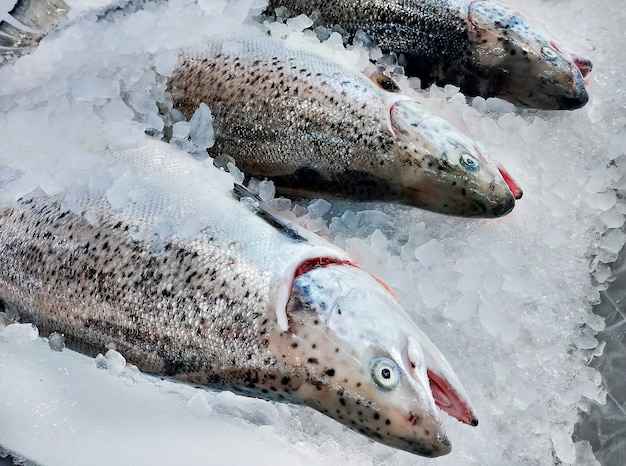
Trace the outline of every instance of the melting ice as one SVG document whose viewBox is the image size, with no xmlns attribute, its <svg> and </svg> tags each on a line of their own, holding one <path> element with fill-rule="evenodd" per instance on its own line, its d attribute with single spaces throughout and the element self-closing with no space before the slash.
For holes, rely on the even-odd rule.
<svg viewBox="0 0 626 466">
<path fill-rule="evenodd" d="M 605 324 L 590 311 L 612 274 L 607 264 L 615 260 L 625 240 L 622 230 L 626 208 L 614 189 L 622 189 L 626 165 L 623 147 L 626 121 L 626 100 L 620 78 L 624 73 L 621 47 L 626 15 L 616 2 L 601 0 L 591 11 L 583 0 L 556 2 L 511 2 L 564 41 L 575 52 L 590 57 L 596 67 L 588 78 L 591 100 L 585 108 L 572 112 L 517 111 L 505 101 L 477 98 L 469 102 L 452 86 L 416 92 L 414 82 L 399 77 L 399 85 L 478 140 L 517 178 L 526 192 L 512 214 L 499 220 L 464 220 L 383 204 L 352 204 L 346 202 L 271 200 L 283 213 L 347 249 L 363 266 L 386 281 L 429 336 L 445 354 L 472 398 L 481 424 L 473 429 L 445 418 L 454 452 L 436 460 L 421 459 L 370 441 L 312 410 L 195 389 L 140 374 L 113 351 L 94 360 L 69 351 L 52 351 L 29 324 L 0 328 L 0 447 L 41 464 L 359 464 L 521 465 L 596 464 L 588 442 L 571 440 L 579 412 L 592 400 L 604 400 L 598 372 L 586 366 L 593 354 L 602 352 L 595 335 Z M 0 128 L 0 162 L 28 173 L 9 196 L 16 196 L 38 186 L 50 193 L 104 171 L 97 150 L 136 143 L 146 131 L 158 136 L 170 130 L 173 143 L 189 151 L 211 146 L 212 135 L 199 131 L 197 121 L 211 121 L 210 109 L 201 109 L 190 123 L 173 113 L 163 120 L 156 102 L 166 102 L 164 79 L 173 69 L 179 47 L 200 46 L 204 35 L 259 29 L 246 18 L 262 10 L 264 2 L 256 0 L 149 3 L 135 14 L 111 14 L 98 21 L 91 11 L 102 6 L 74 0 L 77 22 L 47 37 L 36 51 L 0 69 Z M 266 27 L 290 46 L 317 50 L 353 68 L 371 68 L 365 48 L 344 49 L 340 36 L 332 33 L 321 47 L 306 18 Z M 275 195 L 272 185 L 259 180 L 256 189 L 268 201 Z M 104 176 L 96 181 L 111 186 L 114 180 Z"/>
</svg>

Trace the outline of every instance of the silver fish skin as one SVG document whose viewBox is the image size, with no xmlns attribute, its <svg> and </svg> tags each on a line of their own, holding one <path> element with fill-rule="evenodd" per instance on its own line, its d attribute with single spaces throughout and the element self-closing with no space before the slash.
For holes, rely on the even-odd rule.
<svg viewBox="0 0 626 466">
<path fill-rule="evenodd" d="M 473 141 L 435 114 L 414 100 L 397 92 L 395 82 L 381 75 L 375 77 L 375 81 L 312 53 L 288 49 L 278 41 L 261 36 L 252 38 L 217 39 L 196 50 L 183 52 L 178 66 L 168 81 L 174 107 L 190 118 L 201 102 L 207 104 L 213 114 L 216 143 L 208 152 L 214 156 L 225 154 L 231 156 L 246 175 L 272 179 L 281 194 L 312 196 L 323 195 L 369 201 L 392 201 L 449 215 L 492 218 L 507 214 L 512 210 L 522 191 L 496 165 L 483 155 L 483 150 Z"/>
<path fill-rule="evenodd" d="M 43 336 L 56 332 L 64 334 L 68 347 L 93 356 L 112 345 L 141 370 L 201 386 L 266 399 L 308 405 L 376 441 L 420 455 L 436 456 L 448 453 L 451 447 L 441 425 L 438 406 L 465 423 L 477 425 L 466 393 L 446 360 L 379 281 L 352 263 L 344 252 L 315 235 L 286 222 L 253 198 L 240 202 L 230 191 L 233 180 L 207 163 L 203 164 L 161 142 L 153 141 L 142 147 L 109 154 L 114 185 L 109 189 L 91 181 L 58 195 L 46 195 L 39 189 L 0 209 L 0 299 L 5 313 L 36 324 Z M 13 178 L 0 175 L 4 187 L 10 186 Z M 235 186 L 238 197 L 247 195 L 243 188 Z"/>
<path fill-rule="evenodd" d="M 466 0 L 270 0 L 267 14 L 273 14 L 275 8 L 285 6 L 293 15 L 319 12 L 327 25 L 338 24 L 354 35 L 359 30 L 364 31 L 384 52 L 404 55 L 406 75 L 419 77 L 424 88 L 432 83 L 458 85 L 465 95 L 502 98 L 522 107 L 550 110 L 558 109 L 571 110 L 584 106 L 589 99 L 583 78 L 592 68 L 591 61 L 569 54 L 548 35 L 544 33 L 521 14 L 496 1 Z"/>
<path fill-rule="evenodd" d="M 0 21 L 0 53 L 15 52 L 22 52 L 36 46 L 43 37 L 58 24 L 66 20 L 70 10 L 69 6 L 62 0 L 18 0 L 8 14 L 18 22 L 19 27 L 6 21 Z"/>
</svg>

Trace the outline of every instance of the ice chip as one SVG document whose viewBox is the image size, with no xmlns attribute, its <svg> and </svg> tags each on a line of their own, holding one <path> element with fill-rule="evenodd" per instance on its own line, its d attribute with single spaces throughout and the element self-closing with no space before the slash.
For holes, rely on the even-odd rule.
<svg viewBox="0 0 626 466">
<path fill-rule="evenodd" d="M 486 110 L 491 112 L 503 114 L 513 112 L 515 112 L 515 105 L 511 103 L 501 99 L 497 98 L 486 98 Z"/>
<path fill-rule="evenodd" d="M 370 242 L 372 250 L 376 255 L 382 255 L 386 250 L 388 246 L 389 242 L 385 235 L 384 235 L 380 229 L 376 229 L 370 237 Z"/>
<path fill-rule="evenodd" d="M 185 121 L 179 121 L 174 124 L 172 130 L 172 138 L 182 139 L 188 137 L 190 129 L 190 124 Z"/>
<path fill-rule="evenodd" d="M 110 373 L 115 376 L 119 376 L 123 371 L 126 365 L 126 360 L 120 353 L 113 349 L 109 349 L 105 355 L 99 354 L 96 358 L 95 362 L 97 367 L 101 369 L 106 369 Z"/>
<path fill-rule="evenodd" d="M 40 335 L 37 329 L 34 325 L 27 323 L 28 324 L 13 323 L 0 330 L 0 340 L 7 342 L 21 344 L 34 340 Z"/>
<path fill-rule="evenodd" d="M 479 307 L 479 314 L 481 322 L 489 334 L 496 337 L 506 325 L 508 320 L 506 316 L 499 307 L 491 303 L 482 303 Z"/>
<path fill-rule="evenodd" d="M 56 351 L 62 351 L 65 347 L 65 340 L 64 335 L 58 332 L 53 332 L 48 338 L 48 343 L 51 350 Z"/>
<path fill-rule="evenodd" d="M 431 240 L 417 248 L 415 251 L 415 258 L 423 265 L 427 267 L 443 261 L 445 257 L 444 250 L 443 246 L 441 242 L 435 239 L 431 239 Z"/>
<path fill-rule="evenodd" d="M 163 130 L 164 126 L 164 122 L 162 118 L 155 112 L 151 111 L 144 114 L 144 121 L 147 128 L 153 129 L 159 132 Z"/>
<path fill-rule="evenodd" d="M 264 180 L 259 183 L 259 188 L 258 192 L 259 196 L 262 200 L 266 202 L 270 202 L 274 198 L 275 192 L 275 187 L 273 181 Z"/>
<path fill-rule="evenodd" d="M 554 428 L 551 433 L 553 445 L 557 456 L 563 463 L 573 463 L 576 458 L 575 447 L 572 438 L 571 433 L 560 428 Z"/>
<path fill-rule="evenodd" d="M 305 29 L 310 27 L 313 25 L 313 21 L 307 16 L 303 14 L 287 19 L 286 23 L 289 27 L 295 31 L 301 32 Z"/>
<path fill-rule="evenodd" d="M 608 191 L 603 193 L 592 194 L 585 197 L 585 201 L 590 207 L 604 211 L 611 209 L 616 203 L 616 196 L 614 191 Z"/>
<path fill-rule="evenodd" d="M 187 407 L 194 417 L 199 418 L 205 418 L 209 416 L 212 411 L 212 407 L 207 400 L 206 395 L 203 391 L 197 390 L 193 396 L 187 403 Z"/>
<path fill-rule="evenodd" d="M 552 249 L 553 249 L 561 245 L 567 241 L 567 237 L 563 231 L 555 229 L 550 231 L 545 235 L 543 239 L 544 243 L 548 245 Z"/>
<path fill-rule="evenodd" d="M 604 212 L 601 217 L 603 221 L 607 228 L 620 228 L 624 223 L 624 215 L 615 209 L 611 209 L 611 210 Z"/>
<path fill-rule="evenodd" d="M 213 117 L 209 108 L 206 104 L 201 103 L 190 119 L 189 126 L 189 134 L 192 142 L 197 146 L 204 149 L 211 148 L 215 141 L 215 135 L 213 127 Z"/>
<path fill-rule="evenodd" d="M 329 202 L 323 199 L 318 199 L 310 203 L 308 207 L 308 212 L 311 218 L 316 218 L 321 217 L 328 212 L 331 206 Z"/>
<path fill-rule="evenodd" d="M 170 76 L 174 70 L 178 63 L 179 58 L 179 54 L 178 50 L 173 49 L 171 50 L 162 50 L 157 53 L 155 57 L 155 70 L 163 76 Z"/>
<path fill-rule="evenodd" d="M 228 162 L 227 167 L 229 171 L 229 172 L 235 181 L 237 183 L 242 184 L 244 180 L 245 177 L 243 173 L 236 166 L 233 162 Z"/>
<path fill-rule="evenodd" d="M 518 266 L 519 262 L 518 257 L 508 244 L 498 244 L 494 243 L 489 245 L 488 247 L 492 257 L 496 260 L 496 262 L 508 270 L 513 270 Z"/>
<path fill-rule="evenodd" d="M 444 309 L 444 315 L 457 322 L 465 322 L 471 319 L 475 314 L 478 307 L 479 300 L 477 294 L 472 295 L 466 295 L 459 299 L 453 303 L 447 305 Z"/>
<path fill-rule="evenodd" d="M 594 455 L 590 442 L 585 440 L 586 441 L 580 441 L 575 443 L 575 448 L 576 458 L 574 464 L 577 466 L 601 466 L 601 464 Z"/>
<path fill-rule="evenodd" d="M 278 211 L 283 211 L 290 210 L 291 208 L 291 200 L 286 198 L 280 197 L 278 198 L 273 198 L 270 203 L 271 206 Z"/>
<path fill-rule="evenodd" d="M 598 246 L 606 251 L 614 253 L 618 253 L 622 248 L 626 242 L 626 235 L 620 229 L 615 229 L 610 231 L 600 239 Z"/>
<path fill-rule="evenodd" d="M 421 296 L 425 304 L 429 308 L 435 308 L 440 304 L 443 298 L 442 287 L 442 283 L 438 280 L 430 276 L 423 276 L 419 279 L 418 286 Z"/>
</svg>

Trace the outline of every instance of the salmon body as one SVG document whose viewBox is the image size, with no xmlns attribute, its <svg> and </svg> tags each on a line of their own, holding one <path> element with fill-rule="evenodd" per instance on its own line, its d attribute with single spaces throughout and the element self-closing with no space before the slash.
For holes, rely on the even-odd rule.
<svg viewBox="0 0 626 466">
<path fill-rule="evenodd" d="M 512 181 L 506 181 L 500 169 L 484 155 L 479 146 L 444 120 L 414 100 L 399 93 L 394 82 L 380 75 L 371 79 L 312 53 L 288 49 L 278 41 L 260 36 L 255 38 L 216 39 L 201 49 L 182 52 L 180 62 L 168 82 L 174 107 L 190 118 L 202 102 L 208 105 L 214 118 L 215 144 L 208 152 L 214 156 L 225 154 L 234 158 L 239 168 L 248 176 L 272 179 L 281 194 L 312 196 L 322 195 L 368 201 L 392 201 L 445 214 L 468 217 L 497 217 L 510 213 L 521 193 Z"/>
<path fill-rule="evenodd" d="M 499 97 L 519 106 L 549 110 L 558 109 L 572 110 L 584 106 L 589 99 L 583 78 L 593 68 L 589 60 L 568 53 L 521 14 L 496 1 L 474 0 L 270 0 L 267 13 L 271 15 L 277 7 L 286 7 L 292 15 L 320 13 L 323 21 L 329 26 L 338 24 L 352 34 L 362 31 L 385 52 L 399 54 L 407 75 L 419 77 L 424 88 L 432 83 L 457 85 L 468 96 Z"/>
<path fill-rule="evenodd" d="M 446 360 L 381 283 L 353 263 L 346 253 L 320 238 L 277 217 L 255 199 L 237 200 L 248 194 L 227 175 L 155 140 L 143 147 L 107 154 L 109 169 L 115 176 L 112 187 L 92 182 L 74 187 L 61 194 L 47 195 L 39 189 L 0 209 L 0 299 L 6 316 L 35 324 L 42 335 L 63 333 L 68 347 L 92 356 L 105 351 L 112 345 L 140 370 L 201 386 L 266 399 L 307 405 L 384 444 L 429 457 L 449 453 L 451 446 L 441 425 L 437 404 L 459 420 L 473 425 L 477 423 L 466 394 Z M 20 174 L 8 177 L 4 168 L 0 172 L 0 188 L 8 187 Z"/>
</svg>

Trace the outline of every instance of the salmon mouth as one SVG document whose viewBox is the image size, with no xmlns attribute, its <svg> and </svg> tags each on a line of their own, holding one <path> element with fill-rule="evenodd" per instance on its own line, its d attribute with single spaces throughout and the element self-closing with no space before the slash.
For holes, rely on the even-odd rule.
<svg viewBox="0 0 626 466">
<path fill-rule="evenodd" d="M 507 185 L 513 196 L 515 200 L 521 199 L 523 195 L 523 191 L 519 185 L 507 171 L 503 167 L 497 166 L 498 170 Z"/>
<path fill-rule="evenodd" d="M 428 368 L 427 375 L 429 380 L 431 391 L 437 407 L 456 419 L 464 423 L 476 427 L 478 424 L 478 420 L 470 408 L 444 378 L 439 376 Z"/>
<path fill-rule="evenodd" d="M 587 77 L 588 74 L 592 71 L 593 67 L 592 62 L 588 59 L 571 54 L 572 60 L 575 65 L 580 71 L 583 77 Z"/>
<path fill-rule="evenodd" d="M 581 108 L 588 102 L 588 95 L 586 94 L 582 96 L 576 96 L 572 97 L 570 96 L 565 96 L 561 98 L 560 102 L 561 108 L 566 109 L 572 110 L 576 109 Z"/>
</svg>

